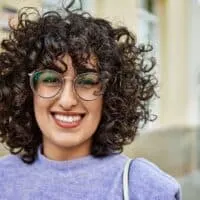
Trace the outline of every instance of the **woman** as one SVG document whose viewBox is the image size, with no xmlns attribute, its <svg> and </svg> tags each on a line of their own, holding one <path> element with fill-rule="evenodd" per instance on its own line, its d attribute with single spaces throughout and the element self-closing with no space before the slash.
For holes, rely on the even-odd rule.
<svg viewBox="0 0 200 200">
<path fill-rule="evenodd" d="M 151 51 L 150 47 L 136 46 L 135 36 L 125 27 L 113 28 L 110 22 L 103 19 L 98 19 L 84 13 L 77 13 L 68 7 L 62 14 L 53 11 L 40 15 L 36 9 L 29 9 L 21 10 L 17 25 L 11 25 L 11 30 L 9 38 L 2 41 L 2 51 L 0 55 L 0 138 L 12 154 L 0 159 L 0 199 L 15 200 L 47 199 L 52 200 L 108 199 L 119 200 L 123 199 L 123 178 L 124 168 L 129 158 L 121 154 L 124 145 L 132 142 L 140 125 L 152 119 L 148 106 L 150 101 L 155 95 L 155 89 L 157 81 L 152 72 L 155 62 L 152 58 L 149 64 L 145 65 L 145 53 Z M 128 190 L 129 199 L 140 200 L 171 200 L 180 199 L 180 186 L 174 179 L 163 172 L 153 164 L 143 158 L 135 158 L 130 164 L 128 176 Z"/>
</svg>

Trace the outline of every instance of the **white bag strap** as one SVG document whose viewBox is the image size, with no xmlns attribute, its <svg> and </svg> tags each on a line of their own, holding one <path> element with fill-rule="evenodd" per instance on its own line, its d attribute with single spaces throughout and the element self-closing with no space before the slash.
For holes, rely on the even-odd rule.
<svg viewBox="0 0 200 200">
<path fill-rule="evenodd" d="M 123 192 L 124 200 L 129 200 L 129 191 L 128 184 L 129 180 L 128 182 L 129 172 L 129 168 L 132 160 L 130 159 L 129 158 L 125 165 L 123 175 Z"/>
</svg>

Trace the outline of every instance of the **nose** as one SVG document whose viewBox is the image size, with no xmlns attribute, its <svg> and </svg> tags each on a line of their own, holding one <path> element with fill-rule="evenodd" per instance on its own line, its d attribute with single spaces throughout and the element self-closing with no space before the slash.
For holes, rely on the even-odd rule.
<svg viewBox="0 0 200 200">
<path fill-rule="evenodd" d="M 70 110 L 70 109 L 78 104 L 78 98 L 74 90 L 72 81 L 66 80 L 64 84 L 63 89 L 59 97 L 59 101 L 58 99 L 59 104 L 62 108 L 62 109 L 66 110 Z"/>
</svg>

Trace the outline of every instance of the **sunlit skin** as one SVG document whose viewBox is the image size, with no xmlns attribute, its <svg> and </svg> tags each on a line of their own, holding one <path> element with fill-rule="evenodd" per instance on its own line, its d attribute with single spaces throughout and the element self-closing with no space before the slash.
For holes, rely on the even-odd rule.
<svg viewBox="0 0 200 200">
<path fill-rule="evenodd" d="M 58 161 L 75 159 L 86 156 L 90 154 L 92 141 L 92 137 L 96 130 L 100 122 L 102 111 L 103 97 L 99 96 L 96 100 L 90 101 L 85 101 L 79 98 L 75 92 L 73 88 L 73 83 L 72 81 L 75 77 L 75 72 L 73 66 L 71 57 L 69 55 L 65 55 L 62 60 L 67 66 L 67 71 L 65 71 L 63 75 L 67 77 L 65 82 L 64 87 L 61 93 L 53 98 L 47 99 L 42 98 L 38 95 L 34 95 L 34 108 L 36 120 L 40 128 L 43 135 L 43 154 L 48 158 L 52 160 L 58 160 Z M 59 121 L 55 120 L 54 113 L 68 116 L 72 115 L 78 116 L 82 116 L 80 120 L 71 127 L 70 128 L 70 124 L 66 124 Z M 65 67 L 58 61 L 54 62 L 59 68 L 63 69 Z M 94 64 L 96 61 L 93 59 L 90 62 Z M 92 65 L 88 65 L 88 67 Z"/>
</svg>

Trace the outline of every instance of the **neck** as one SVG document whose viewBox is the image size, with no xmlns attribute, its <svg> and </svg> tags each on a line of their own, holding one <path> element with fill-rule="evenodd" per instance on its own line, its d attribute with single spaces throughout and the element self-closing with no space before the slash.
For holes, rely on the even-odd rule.
<svg viewBox="0 0 200 200">
<path fill-rule="evenodd" d="M 91 146 L 91 141 L 88 141 L 88 143 L 86 145 L 77 147 L 78 146 L 72 147 L 59 147 L 54 145 L 50 143 L 45 143 L 43 142 L 42 150 L 41 153 L 46 157 L 51 160 L 62 161 L 77 159 L 83 157 L 90 155 L 91 151 L 90 152 Z"/>
</svg>

